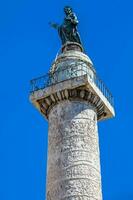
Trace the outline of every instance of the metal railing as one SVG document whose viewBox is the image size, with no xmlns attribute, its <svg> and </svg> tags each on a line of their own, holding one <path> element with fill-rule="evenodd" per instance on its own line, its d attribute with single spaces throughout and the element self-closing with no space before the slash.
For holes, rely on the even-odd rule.
<svg viewBox="0 0 133 200">
<path fill-rule="evenodd" d="M 105 85 L 102 80 L 98 77 L 96 73 L 90 73 L 90 71 L 89 67 L 86 66 L 85 63 L 80 64 L 76 65 L 75 64 L 68 67 L 63 68 L 65 69 L 55 71 L 54 73 L 51 72 L 44 75 L 40 77 L 34 79 L 30 81 L 31 88 L 30 92 L 33 93 L 38 90 L 43 89 L 49 86 L 51 86 L 57 83 L 74 78 L 79 77 L 86 74 L 88 75 L 92 82 L 96 83 L 95 84 L 107 99 L 113 107 L 114 105 L 114 100 L 112 95 L 108 88 Z"/>
</svg>

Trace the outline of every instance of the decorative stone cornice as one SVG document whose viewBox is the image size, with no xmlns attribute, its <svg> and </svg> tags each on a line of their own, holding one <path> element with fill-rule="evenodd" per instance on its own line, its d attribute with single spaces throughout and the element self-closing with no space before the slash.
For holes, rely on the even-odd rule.
<svg viewBox="0 0 133 200">
<path fill-rule="evenodd" d="M 39 105 L 40 110 L 43 115 L 48 119 L 48 116 L 50 111 L 53 107 L 54 106 L 62 101 L 68 100 L 71 101 L 85 101 L 92 106 L 96 111 L 98 120 L 102 117 L 106 116 L 105 108 L 104 105 L 98 96 L 97 96 L 90 91 L 87 90 L 83 88 L 77 88 L 75 89 L 67 89 L 60 91 L 54 93 L 48 96 L 37 101 L 37 102 Z"/>
</svg>

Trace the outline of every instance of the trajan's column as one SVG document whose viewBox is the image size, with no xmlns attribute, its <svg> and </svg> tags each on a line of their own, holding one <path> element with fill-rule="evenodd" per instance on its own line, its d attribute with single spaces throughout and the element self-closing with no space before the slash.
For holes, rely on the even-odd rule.
<svg viewBox="0 0 133 200">
<path fill-rule="evenodd" d="M 98 132 L 97 122 L 114 117 L 113 98 L 111 94 L 102 81 L 97 75 L 92 62 L 89 57 L 85 54 L 77 28 L 78 21 L 76 16 L 70 7 L 66 6 L 64 9 L 65 15 L 64 21 L 61 26 L 51 22 L 51 26 L 57 29 L 62 42 L 62 46 L 60 52 L 54 61 L 48 74 L 31 81 L 32 88 L 30 96 L 30 99 L 33 104 L 48 121 L 49 125 L 48 138 L 48 152 L 47 175 L 47 200 L 102 200 L 101 177 Z"/>
</svg>

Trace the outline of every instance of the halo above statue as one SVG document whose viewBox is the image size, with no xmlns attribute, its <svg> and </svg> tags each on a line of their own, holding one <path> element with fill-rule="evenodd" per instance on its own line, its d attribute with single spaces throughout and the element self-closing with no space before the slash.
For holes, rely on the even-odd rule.
<svg viewBox="0 0 133 200">
<path fill-rule="evenodd" d="M 68 43 L 76 43 L 81 45 L 79 46 L 82 46 L 82 42 L 81 41 L 80 36 L 77 30 L 77 26 L 79 22 L 78 21 L 76 14 L 75 14 L 70 6 L 65 6 L 64 9 L 65 17 L 63 23 L 60 25 L 59 25 L 55 23 L 50 23 L 50 24 L 53 28 L 57 29 L 63 46 Z"/>
</svg>

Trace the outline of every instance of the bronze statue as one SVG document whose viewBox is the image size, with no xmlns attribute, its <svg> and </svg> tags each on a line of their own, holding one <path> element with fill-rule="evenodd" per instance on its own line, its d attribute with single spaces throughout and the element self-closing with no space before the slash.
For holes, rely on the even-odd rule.
<svg viewBox="0 0 133 200">
<path fill-rule="evenodd" d="M 80 36 L 77 30 L 78 20 L 76 16 L 71 7 L 67 6 L 65 6 L 64 9 L 65 15 L 66 15 L 64 19 L 64 21 L 62 25 L 59 25 L 54 23 L 50 23 L 50 24 L 53 28 L 57 29 L 62 42 L 62 46 L 63 45 L 67 42 L 74 42 L 78 43 L 82 45 L 81 41 Z"/>
</svg>

